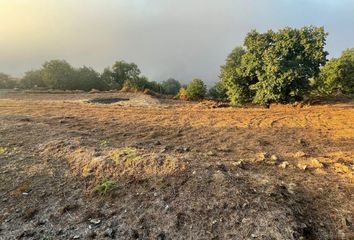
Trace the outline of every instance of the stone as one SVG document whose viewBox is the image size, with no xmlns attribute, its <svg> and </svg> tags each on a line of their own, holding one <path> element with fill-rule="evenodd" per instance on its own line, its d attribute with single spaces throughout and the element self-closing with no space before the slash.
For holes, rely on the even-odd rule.
<svg viewBox="0 0 354 240">
<path fill-rule="evenodd" d="M 290 164 L 286 161 L 284 161 L 278 166 L 284 169 L 288 167 L 289 165 Z"/>
<path fill-rule="evenodd" d="M 305 157 L 306 155 L 307 154 L 302 151 L 299 151 L 295 153 L 294 156 L 294 157 L 299 158 Z"/>
</svg>

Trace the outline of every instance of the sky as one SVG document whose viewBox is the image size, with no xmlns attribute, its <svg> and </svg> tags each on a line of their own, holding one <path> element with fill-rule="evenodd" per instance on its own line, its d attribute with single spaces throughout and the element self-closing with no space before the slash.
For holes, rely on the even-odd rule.
<svg viewBox="0 0 354 240">
<path fill-rule="evenodd" d="M 354 47 L 354 0 L 155 0 L 0 0 L 0 71 L 20 78 L 26 71 L 39 68 L 45 61 L 53 59 L 65 59 L 75 67 L 90 66 L 101 72 L 105 67 L 110 66 L 118 59 L 136 63 L 143 74 L 151 80 L 161 81 L 171 77 L 186 83 L 195 78 L 200 78 L 210 85 L 218 79 L 220 65 L 224 63 L 225 59 L 234 47 L 242 45 L 245 35 L 252 29 L 263 32 L 269 29 L 278 29 L 286 26 L 301 27 L 307 25 L 324 26 L 328 34 L 326 50 L 330 53 L 330 57 L 338 57 L 343 49 Z"/>
</svg>

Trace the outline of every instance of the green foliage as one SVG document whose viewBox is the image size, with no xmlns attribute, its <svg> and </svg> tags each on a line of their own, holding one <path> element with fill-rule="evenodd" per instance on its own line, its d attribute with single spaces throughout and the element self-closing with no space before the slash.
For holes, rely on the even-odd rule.
<svg viewBox="0 0 354 240">
<path fill-rule="evenodd" d="M 0 73 L 0 89 L 11 89 L 16 87 L 17 86 L 17 82 L 8 75 L 3 73 Z"/>
<path fill-rule="evenodd" d="M 342 55 L 338 58 L 331 59 L 321 70 L 320 74 L 315 80 L 314 86 L 316 91 L 321 94 L 331 94 L 337 92 L 341 92 L 345 94 L 354 94 L 354 48 L 343 51 Z"/>
<path fill-rule="evenodd" d="M 295 29 L 287 27 L 276 32 L 270 30 L 265 33 L 259 33 L 255 31 L 248 33 L 245 39 L 244 44 L 246 50 L 243 54 L 241 49 L 235 50 L 235 53 L 230 54 L 225 64 L 221 69 L 221 78 L 225 85 L 230 101 L 234 104 L 241 104 L 252 100 L 254 103 L 267 104 L 271 102 L 288 102 L 301 99 L 310 89 L 310 80 L 318 75 L 320 71 L 320 67 L 325 64 L 327 53 L 324 49 L 327 34 L 322 27 L 318 28 L 310 26 L 299 29 Z"/>
<path fill-rule="evenodd" d="M 50 88 L 54 89 L 69 90 L 73 90 L 78 85 L 74 83 L 74 80 L 76 76 L 74 68 L 68 63 L 66 61 L 62 60 L 50 60 L 52 61 L 45 62 L 42 67 L 42 72 L 41 70 L 43 82 Z"/>
<path fill-rule="evenodd" d="M 189 100 L 197 100 L 204 99 L 207 89 L 204 83 L 201 79 L 193 79 L 188 85 L 186 91 L 187 95 Z"/>
<path fill-rule="evenodd" d="M 76 75 L 73 81 L 72 89 L 80 90 L 89 91 L 93 89 L 101 90 L 105 90 L 109 89 L 109 87 L 100 77 L 99 73 L 98 73 L 94 70 L 91 68 L 84 66 L 76 70 L 75 68 L 75 71 Z"/>
<path fill-rule="evenodd" d="M 182 100 L 188 100 L 188 97 L 186 87 L 181 87 L 177 95 L 178 98 Z"/>
<path fill-rule="evenodd" d="M 0 147 L 0 156 L 5 154 L 7 152 L 7 148 L 3 147 Z"/>
<path fill-rule="evenodd" d="M 164 94 L 171 95 L 176 95 L 179 91 L 181 87 L 181 86 L 180 82 L 172 78 L 169 78 L 169 79 L 162 82 L 161 84 L 163 91 Z"/>
<path fill-rule="evenodd" d="M 149 86 L 149 82 L 147 78 L 148 77 L 141 76 L 143 77 L 138 77 L 129 79 L 125 81 L 124 85 L 130 89 L 138 91 L 143 91 L 143 90 L 148 88 Z"/>
<path fill-rule="evenodd" d="M 106 179 L 102 180 L 94 189 L 95 192 L 98 192 L 104 195 L 108 193 L 113 190 L 116 186 L 116 183 L 113 181 Z"/>
<path fill-rule="evenodd" d="M 226 89 L 222 82 L 218 81 L 220 82 L 215 83 L 215 85 L 208 90 L 208 97 L 212 99 L 223 100 L 227 99 Z"/>
<path fill-rule="evenodd" d="M 139 76 L 141 72 L 140 71 L 138 67 L 135 63 L 128 63 L 124 61 L 116 61 L 112 67 L 112 75 L 113 79 L 117 85 L 118 89 L 121 89 L 126 81 L 133 82 L 133 83 L 130 84 L 136 85 L 134 82 L 135 81 L 139 82 Z M 139 85 L 141 84 L 136 84 Z"/>
<path fill-rule="evenodd" d="M 27 72 L 26 72 L 24 77 L 20 80 L 20 86 L 21 88 L 30 89 L 37 87 L 46 87 L 46 85 L 43 80 L 42 77 L 41 70 L 32 70 Z"/>
</svg>

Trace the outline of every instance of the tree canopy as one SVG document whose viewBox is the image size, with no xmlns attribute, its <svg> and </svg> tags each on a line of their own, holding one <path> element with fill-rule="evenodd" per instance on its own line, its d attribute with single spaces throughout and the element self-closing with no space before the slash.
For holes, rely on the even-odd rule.
<svg viewBox="0 0 354 240">
<path fill-rule="evenodd" d="M 344 50 L 340 57 L 331 59 L 321 70 L 320 74 L 315 80 L 315 86 L 319 93 L 324 94 L 331 94 L 339 91 L 345 94 L 354 94 L 354 48 Z"/>
<path fill-rule="evenodd" d="M 206 94 L 207 89 L 205 84 L 204 83 L 201 79 L 193 79 L 188 85 L 186 91 L 189 100 L 199 100 L 204 98 Z"/>
<path fill-rule="evenodd" d="M 316 77 L 320 71 L 320 67 L 326 63 L 326 59 L 327 53 L 324 49 L 327 34 L 322 27 L 318 28 L 312 26 L 299 29 L 295 29 L 287 27 L 276 32 L 270 30 L 265 33 L 260 33 L 253 31 L 247 34 L 244 43 L 244 52 L 239 48 L 235 49 L 229 56 L 225 65 L 221 67 L 221 80 L 224 81 L 230 101 L 235 104 L 238 104 L 252 100 L 255 103 L 266 104 L 272 102 L 287 102 L 301 99 L 308 92 L 310 85 L 310 79 Z"/>
</svg>

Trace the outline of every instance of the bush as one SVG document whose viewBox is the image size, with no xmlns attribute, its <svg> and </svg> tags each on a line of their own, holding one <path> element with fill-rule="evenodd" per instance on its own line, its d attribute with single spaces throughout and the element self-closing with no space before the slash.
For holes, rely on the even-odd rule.
<svg viewBox="0 0 354 240">
<path fill-rule="evenodd" d="M 181 85 L 180 82 L 172 78 L 170 78 L 167 80 L 162 82 L 161 84 L 163 91 L 164 94 L 171 95 L 176 95 L 179 91 L 181 89 Z"/>
<path fill-rule="evenodd" d="M 206 94 L 206 87 L 203 81 L 199 79 L 193 79 L 188 85 L 186 90 L 187 94 L 189 100 L 197 100 L 204 99 L 204 98 Z"/>
<path fill-rule="evenodd" d="M 212 99 L 221 100 L 226 100 L 227 98 L 226 90 L 222 82 L 218 81 L 214 86 L 209 89 L 208 93 L 208 97 Z"/>
<path fill-rule="evenodd" d="M 178 91 L 177 97 L 182 100 L 188 100 L 188 98 L 187 91 L 185 87 L 181 87 L 183 88 L 180 88 L 179 93 Z"/>
<path fill-rule="evenodd" d="M 17 82 L 8 75 L 3 73 L 0 73 L 0 89 L 11 89 L 16 87 L 17 86 Z"/>
<path fill-rule="evenodd" d="M 322 95 L 326 95 L 331 94 L 336 92 L 340 92 L 346 94 L 354 94 L 354 48 L 345 50 L 339 58 L 335 58 L 331 60 L 322 68 L 319 76 L 315 80 L 314 87 L 315 85 L 315 92 Z"/>
<path fill-rule="evenodd" d="M 25 73 L 25 75 L 20 81 L 20 87 L 22 88 L 29 89 L 37 87 L 47 87 L 42 78 L 41 71 L 42 70 L 33 70 Z"/>
</svg>

